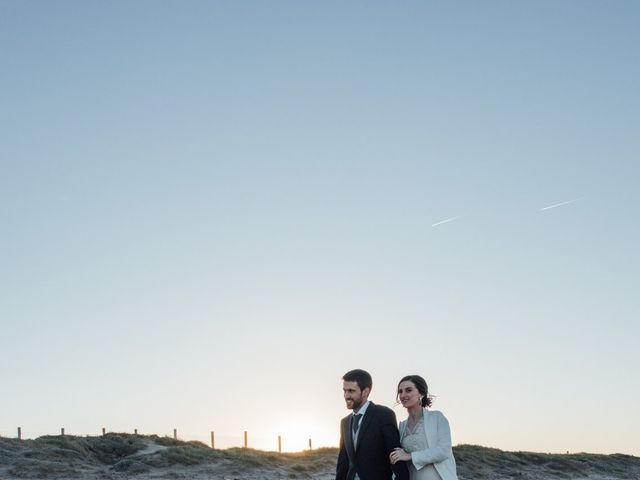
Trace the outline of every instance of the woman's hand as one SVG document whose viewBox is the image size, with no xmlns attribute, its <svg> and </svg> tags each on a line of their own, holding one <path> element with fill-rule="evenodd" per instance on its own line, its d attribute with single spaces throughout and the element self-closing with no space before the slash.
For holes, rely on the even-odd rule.
<svg viewBox="0 0 640 480">
<path fill-rule="evenodd" d="M 406 461 L 411 460 L 411 454 L 406 452 L 401 448 L 395 448 L 393 452 L 390 453 L 390 460 L 391 464 L 395 464 L 399 461 Z"/>
</svg>

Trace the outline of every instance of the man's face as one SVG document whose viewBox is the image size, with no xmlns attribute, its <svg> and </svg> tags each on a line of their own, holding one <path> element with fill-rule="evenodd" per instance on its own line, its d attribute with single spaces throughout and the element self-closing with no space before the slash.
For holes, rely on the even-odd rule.
<svg viewBox="0 0 640 480">
<path fill-rule="evenodd" d="M 343 381 L 343 389 L 344 397 L 346 404 L 347 408 L 355 411 L 359 409 L 367 400 L 370 390 L 368 387 L 363 390 L 361 390 L 357 382 L 353 381 Z"/>
</svg>

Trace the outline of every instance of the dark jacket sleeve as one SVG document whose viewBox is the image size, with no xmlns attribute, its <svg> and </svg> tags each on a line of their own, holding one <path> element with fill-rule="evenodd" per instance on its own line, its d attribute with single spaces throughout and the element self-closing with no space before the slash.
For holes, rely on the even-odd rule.
<svg viewBox="0 0 640 480">
<path fill-rule="evenodd" d="M 336 470 L 336 480 L 346 480 L 349 468 L 349 462 L 348 457 L 344 443 L 343 434 L 344 430 L 343 426 L 344 420 L 343 418 L 340 425 L 340 442 L 339 451 Z"/>
<path fill-rule="evenodd" d="M 385 413 L 382 426 L 382 430 L 384 439 L 387 456 L 396 448 L 401 447 L 400 438 L 395 413 L 390 409 L 385 409 Z M 409 480 L 409 474 L 406 462 L 401 461 L 391 466 L 397 480 Z"/>
</svg>

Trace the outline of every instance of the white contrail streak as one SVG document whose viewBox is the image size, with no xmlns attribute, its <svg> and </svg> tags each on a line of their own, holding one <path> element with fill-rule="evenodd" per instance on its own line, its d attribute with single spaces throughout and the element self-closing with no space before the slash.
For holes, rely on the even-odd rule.
<svg viewBox="0 0 640 480">
<path fill-rule="evenodd" d="M 433 224 L 430 226 L 434 227 L 451 222 L 459 218 L 457 215 L 456 217 L 452 217 L 441 221 Z"/>
<path fill-rule="evenodd" d="M 544 207 L 539 209 L 539 211 L 542 211 L 555 208 L 569 204 L 576 202 L 582 199 L 584 197 L 579 197 L 581 198 L 576 198 L 571 200 L 559 203 Z"/>
</svg>

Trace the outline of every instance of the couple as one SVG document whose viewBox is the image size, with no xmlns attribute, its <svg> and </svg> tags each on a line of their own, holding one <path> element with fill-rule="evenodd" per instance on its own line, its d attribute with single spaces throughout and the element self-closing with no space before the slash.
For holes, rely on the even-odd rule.
<svg viewBox="0 0 640 480">
<path fill-rule="evenodd" d="M 409 375 L 400 380 L 397 392 L 397 399 L 407 409 L 408 418 L 397 427 L 395 413 L 390 409 L 367 400 L 372 388 L 372 378 L 366 371 L 357 369 L 347 372 L 343 377 L 343 389 L 346 406 L 354 412 L 341 420 L 340 446 L 335 480 L 389 480 L 393 478 L 400 480 L 457 480 L 455 461 L 453 455 L 448 421 L 441 412 L 424 408 L 432 404 L 426 381 L 418 375 Z"/>
</svg>

